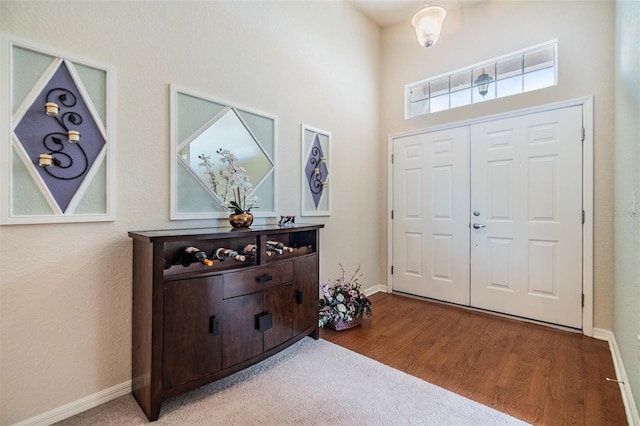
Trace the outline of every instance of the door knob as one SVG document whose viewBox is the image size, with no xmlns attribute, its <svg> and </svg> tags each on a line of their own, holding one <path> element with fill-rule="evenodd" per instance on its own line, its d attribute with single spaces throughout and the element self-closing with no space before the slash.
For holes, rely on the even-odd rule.
<svg viewBox="0 0 640 426">
<path fill-rule="evenodd" d="M 475 229 L 485 228 L 486 226 L 487 225 L 482 225 L 478 223 L 474 223 L 473 226 L 474 230 Z"/>
</svg>

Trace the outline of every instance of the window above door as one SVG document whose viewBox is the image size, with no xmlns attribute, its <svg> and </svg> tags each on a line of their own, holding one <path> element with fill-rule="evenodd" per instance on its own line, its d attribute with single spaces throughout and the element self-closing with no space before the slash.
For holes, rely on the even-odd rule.
<svg viewBox="0 0 640 426">
<path fill-rule="evenodd" d="M 405 119 L 451 109 L 536 90 L 557 85 L 557 40 L 544 43 L 441 75 L 405 85 Z"/>
</svg>

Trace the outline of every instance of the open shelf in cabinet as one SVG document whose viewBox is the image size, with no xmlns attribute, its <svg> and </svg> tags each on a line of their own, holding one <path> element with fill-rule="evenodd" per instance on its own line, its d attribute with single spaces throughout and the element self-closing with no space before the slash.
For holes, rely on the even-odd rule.
<svg viewBox="0 0 640 426">
<path fill-rule="evenodd" d="M 270 242 L 280 243 L 287 248 L 280 251 L 267 251 L 266 256 L 266 263 L 278 261 L 297 257 L 303 255 L 317 252 L 317 243 L 316 232 L 313 230 L 297 232 L 286 232 L 287 227 L 276 233 L 275 232 L 265 233 L 265 240 L 263 244 L 266 248 Z"/>
<path fill-rule="evenodd" d="M 257 247 L 258 241 L 257 235 L 250 236 L 235 238 L 221 238 L 197 239 L 178 241 L 170 241 L 164 243 L 164 275 L 166 278 L 173 277 L 182 277 L 183 275 L 200 274 L 209 274 L 225 270 L 240 268 L 251 266 L 258 264 L 258 258 L 257 254 L 244 254 L 245 247 L 252 245 Z M 213 261 L 213 266 L 207 266 L 201 263 L 193 263 L 187 266 L 183 266 L 180 261 L 186 247 L 196 247 L 207 254 L 208 259 Z M 217 250 L 222 248 L 231 249 L 244 256 L 244 260 L 230 259 L 221 260 L 216 257 Z"/>
</svg>

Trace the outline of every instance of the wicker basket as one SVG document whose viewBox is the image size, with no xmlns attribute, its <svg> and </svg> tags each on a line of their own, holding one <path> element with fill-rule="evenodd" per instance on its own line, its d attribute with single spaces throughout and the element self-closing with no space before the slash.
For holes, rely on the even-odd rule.
<svg viewBox="0 0 640 426">
<path fill-rule="evenodd" d="M 356 327 L 362 325 L 362 317 L 359 317 L 349 322 L 345 322 L 342 320 L 334 321 L 330 321 L 325 325 L 329 328 L 338 331 L 344 330 Z"/>
</svg>

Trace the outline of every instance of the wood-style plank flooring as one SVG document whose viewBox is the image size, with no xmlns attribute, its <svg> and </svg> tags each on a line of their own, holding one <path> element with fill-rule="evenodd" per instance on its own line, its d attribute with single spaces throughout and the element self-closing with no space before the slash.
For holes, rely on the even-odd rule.
<svg viewBox="0 0 640 426">
<path fill-rule="evenodd" d="M 373 318 L 364 320 L 362 327 L 338 332 L 325 328 L 321 329 L 321 338 L 349 349 L 534 425 L 627 425 L 626 417 L 618 384 L 605 378 L 616 378 L 608 343 L 571 332 L 395 294 L 378 293 L 371 296 L 373 307 Z"/>
</svg>

